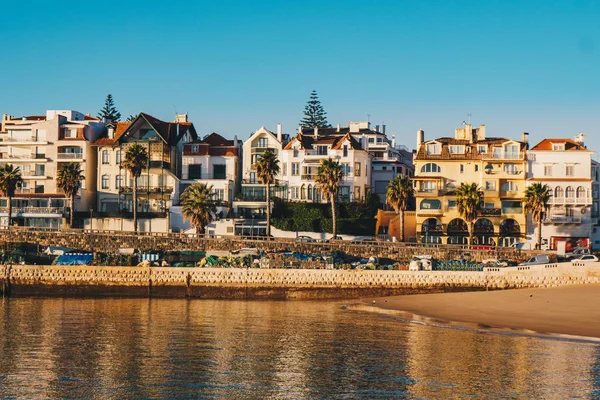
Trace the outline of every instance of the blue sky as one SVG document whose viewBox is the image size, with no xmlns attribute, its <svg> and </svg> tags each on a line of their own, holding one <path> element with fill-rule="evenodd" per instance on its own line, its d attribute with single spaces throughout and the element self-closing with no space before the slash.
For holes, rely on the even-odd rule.
<svg viewBox="0 0 600 400">
<path fill-rule="evenodd" d="M 486 123 L 488 135 L 518 138 L 523 131 L 530 132 L 532 142 L 547 137 L 570 137 L 585 131 L 589 148 L 600 149 L 600 1 L 327 1 L 254 1 L 167 2 L 105 1 L 83 8 L 80 2 L 9 2 L 2 6 L 0 69 L 1 73 L 0 112 L 15 115 L 38 114 L 47 109 L 71 109 L 96 114 L 108 93 L 112 93 L 123 116 L 144 111 L 163 119 L 172 120 L 175 112 L 187 112 L 201 134 L 217 131 L 227 137 L 247 138 L 250 132 L 264 125 L 273 130 L 280 121 L 287 133 L 295 132 L 311 90 L 316 89 L 333 125 L 370 118 L 373 124 L 385 123 L 401 143 L 414 148 L 417 128 L 425 129 L 426 138 L 450 136 L 470 112 L 473 124 Z"/>
</svg>

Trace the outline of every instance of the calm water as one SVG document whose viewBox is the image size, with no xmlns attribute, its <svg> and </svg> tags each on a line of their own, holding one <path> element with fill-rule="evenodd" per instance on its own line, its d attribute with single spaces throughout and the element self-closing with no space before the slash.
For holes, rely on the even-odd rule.
<svg viewBox="0 0 600 400">
<path fill-rule="evenodd" d="M 375 314 L 341 310 L 341 303 L 311 302 L 249 302 L 233 301 L 118 299 L 22 299 L 0 300 L 0 398 L 222 398 L 251 399 L 308 398 L 529 398 L 533 399 L 600 398 L 600 346 L 594 344 L 476 332 L 418 325 Z"/>
</svg>

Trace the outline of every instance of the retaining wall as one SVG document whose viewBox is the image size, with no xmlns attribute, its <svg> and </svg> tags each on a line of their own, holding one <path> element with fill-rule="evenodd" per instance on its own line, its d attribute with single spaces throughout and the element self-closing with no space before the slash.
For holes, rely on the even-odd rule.
<svg viewBox="0 0 600 400">
<path fill-rule="evenodd" d="M 0 267 L 0 280 L 3 295 L 100 295 L 250 299 L 255 298 L 356 298 L 362 296 L 385 295 L 444 291 L 547 287 L 574 284 L 600 283 L 600 262 L 593 265 L 573 265 L 569 263 L 562 263 L 527 267 L 487 268 L 482 272 L 452 271 L 382 271 L 265 269 L 138 267 L 50 266 L 29 266 L 21 265 Z"/>
</svg>

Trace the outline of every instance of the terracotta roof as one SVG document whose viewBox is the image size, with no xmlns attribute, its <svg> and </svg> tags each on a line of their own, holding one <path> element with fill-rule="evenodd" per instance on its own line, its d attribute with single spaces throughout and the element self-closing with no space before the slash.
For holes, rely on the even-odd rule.
<svg viewBox="0 0 600 400">
<path fill-rule="evenodd" d="M 111 145 L 115 143 L 123 134 L 129 126 L 131 122 L 112 122 L 107 124 L 107 128 L 111 126 L 115 128 L 114 137 L 112 139 L 105 136 L 98 139 L 92 144 L 93 146 L 106 145 Z"/>
<path fill-rule="evenodd" d="M 84 120 L 95 121 L 100 121 L 101 119 L 88 114 L 84 116 Z"/>
<path fill-rule="evenodd" d="M 332 149 L 337 149 L 341 148 L 343 142 L 348 139 L 353 149 L 362 150 L 360 144 L 350 133 L 331 135 L 321 135 L 320 133 L 316 139 L 313 135 L 298 134 L 285 146 L 284 150 L 292 149 L 292 146 L 295 141 L 301 142 L 301 149 L 313 149 L 317 145 L 331 145 Z M 321 132 L 320 128 L 318 132 Z"/>
<path fill-rule="evenodd" d="M 590 151 L 589 149 L 571 139 L 564 138 L 553 138 L 549 139 L 545 139 L 529 150 L 552 151 L 552 144 L 557 143 L 565 143 L 565 151 Z"/>
</svg>

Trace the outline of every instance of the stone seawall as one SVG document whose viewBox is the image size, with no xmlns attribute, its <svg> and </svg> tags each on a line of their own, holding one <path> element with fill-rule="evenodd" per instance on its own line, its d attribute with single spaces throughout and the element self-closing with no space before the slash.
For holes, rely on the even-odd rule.
<svg viewBox="0 0 600 400">
<path fill-rule="evenodd" d="M 87 231 L 75 230 L 53 231 L 41 231 L 11 228 L 10 230 L 0 230 L 0 243 L 30 243 L 42 246 L 63 246 L 74 249 L 87 251 L 114 252 L 123 248 L 160 251 L 187 250 L 218 251 L 231 251 L 254 247 L 266 251 L 293 251 L 302 253 L 327 254 L 337 251 L 359 257 L 375 256 L 381 258 L 387 258 L 407 264 L 415 254 L 428 254 L 438 259 L 445 260 L 462 258 L 468 252 L 475 262 L 491 258 L 505 259 L 513 261 L 522 261 L 538 252 L 499 247 L 492 250 L 475 248 L 471 249 L 461 245 L 430 245 L 426 246 L 405 243 L 383 242 L 360 244 L 343 241 L 331 243 L 299 243 L 294 239 L 285 239 L 279 238 L 270 241 L 235 238 L 199 238 L 193 235 L 179 234 L 164 234 L 140 235 L 111 231 Z"/>
<path fill-rule="evenodd" d="M 280 299 L 303 298 L 357 298 L 361 296 L 369 296 L 447 291 L 545 287 L 577 284 L 600 283 L 600 265 L 589 265 L 573 266 L 570 262 L 527 267 L 489 268 L 481 272 L 451 271 L 386 271 L 322 270 L 207 268 L 138 267 L 48 266 L 28 266 L 24 265 L 4 266 L 0 268 L 0 287 L 3 295 L 100 295 L 129 296 L 251 299 L 258 298 Z"/>
</svg>

